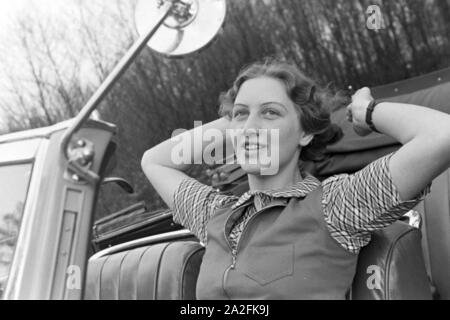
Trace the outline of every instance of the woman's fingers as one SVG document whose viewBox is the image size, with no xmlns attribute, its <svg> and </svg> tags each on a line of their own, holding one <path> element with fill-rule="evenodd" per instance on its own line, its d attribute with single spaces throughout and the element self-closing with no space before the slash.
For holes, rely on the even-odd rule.
<svg viewBox="0 0 450 320">
<path fill-rule="evenodd" d="M 352 102 L 355 102 L 355 100 L 361 100 L 359 99 L 366 100 L 372 100 L 372 97 L 370 88 L 366 87 L 364 87 L 359 89 L 358 89 L 352 97 Z"/>
<path fill-rule="evenodd" d="M 371 93 L 369 88 L 368 87 L 364 87 L 362 88 L 361 88 L 357 91 L 359 91 L 361 95 L 370 95 Z"/>
<path fill-rule="evenodd" d="M 351 104 L 349 104 L 346 108 L 346 117 L 349 122 L 352 122 L 353 120 L 353 118 L 351 108 Z"/>
<path fill-rule="evenodd" d="M 207 176 L 210 178 L 213 183 L 219 183 L 224 181 L 228 178 L 229 174 L 224 172 L 219 172 L 215 170 L 211 169 L 207 169 L 206 172 Z"/>
<path fill-rule="evenodd" d="M 349 122 L 352 122 L 353 120 L 353 118 L 351 112 L 347 112 L 346 117 Z"/>
</svg>

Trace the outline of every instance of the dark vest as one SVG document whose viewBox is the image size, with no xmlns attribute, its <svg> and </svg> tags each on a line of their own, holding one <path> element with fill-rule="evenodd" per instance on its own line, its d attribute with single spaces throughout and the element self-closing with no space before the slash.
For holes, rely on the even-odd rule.
<svg viewBox="0 0 450 320">
<path fill-rule="evenodd" d="M 321 203 L 323 189 L 319 187 L 304 198 L 291 198 L 287 205 L 277 199 L 252 217 L 245 228 L 239 242 L 236 256 L 233 257 L 227 236 L 233 224 L 245 208 L 232 209 L 232 204 L 218 209 L 209 222 L 207 228 L 208 235 L 206 248 L 197 283 L 197 299 L 343 299 L 351 285 L 356 267 L 357 255 L 349 252 L 343 248 L 331 237 L 324 219 Z"/>
</svg>

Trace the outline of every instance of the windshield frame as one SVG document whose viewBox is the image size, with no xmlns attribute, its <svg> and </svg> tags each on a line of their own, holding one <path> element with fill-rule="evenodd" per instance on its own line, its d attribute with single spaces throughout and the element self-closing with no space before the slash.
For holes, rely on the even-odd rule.
<svg viewBox="0 0 450 320">
<path fill-rule="evenodd" d="M 8 272 L 5 276 L 7 280 L 3 280 L 4 276 L 0 275 L 0 282 L 6 281 L 3 283 L 3 287 L 4 291 L 0 290 L 0 298 L 3 298 L 5 292 L 7 287 L 10 280 L 10 276 L 15 258 L 17 250 L 19 239 L 21 233 L 22 227 L 22 223 L 24 219 L 25 215 L 25 211 L 26 205 L 28 201 L 31 182 L 34 170 L 34 158 L 27 160 L 24 159 L 15 161 L 0 162 L 0 168 L 9 167 L 20 165 L 29 165 L 30 173 L 28 178 L 26 182 L 25 194 L 23 198 L 23 208 L 20 216 L 20 220 L 17 232 L 17 236 L 12 237 L 0 240 L 2 242 L 14 238 L 16 239 L 15 243 L 13 247 L 13 251 L 11 261 L 9 265 Z"/>
<path fill-rule="evenodd" d="M 31 231 L 36 217 L 36 208 L 38 197 L 39 187 L 43 174 L 44 161 L 48 146 L 48 139 L 42 138 L 35 138 L 11 142 L 11 144 L 27 144 L 34 147 L 29 149 L 25 148 L 22 154 L 18 153 L 17 158 L 14 160 L 0 157 L 0 166 L 12 165 L 28 163 L 32 165 L 31 173 L 29 181 L 18 235 L 12 261 L 1 299 L 7 300 L 14 299 L 18 299 L 17 292 L 14 290 L 23 277 L 24 260 L 28 253 L 29 249 Z M 1 145 L 4 146 L 9 145 L 9 142 Z"/>
</svg>

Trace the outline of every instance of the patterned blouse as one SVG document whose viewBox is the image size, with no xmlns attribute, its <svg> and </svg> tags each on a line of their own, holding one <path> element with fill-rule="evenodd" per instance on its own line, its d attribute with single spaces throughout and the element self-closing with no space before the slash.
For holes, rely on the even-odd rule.
<svg viewBox="0 0 450 320">
<path fill-rule="evenodd" d="M 343 174 L 335 175 L 321 182 L 311 175 L 307 175 L 304 179 L 289 187 L 277 190 L 257 191 L 249 191 L 240 196 L 226 195 L 217 192 L 213 187 L 205 185 L 192 178 L 188 178 L 182 181 L 174 194 L 174 203 L 173 218 L 175 222 L 181 224 L 195 234 L 205 245 L 207 241 L 207 225 L 209 220 L 214 214 L 218 206 L 234 202 L 232 208 L 247 206 L 242 215 L 236 222 L 228 236 L 233 250 L 236 250 L 237 244 L 246 224 L 254 214 L 265 207 L 274 199 L 279 199 L 287 202 L 291 197 L 302 198 L 322 184 L 323 189 L 322 206 L 324 217 L 331 235 L 342 247 L 353 253 L 358 253 L 361 248 L 368 244 L 371 238 L 371 232 L 388 226 L 414 207 L 429 193 L 431 183 L 414 199 L 406 201 L 401 200 L 398 191 L 393 183 L 388 166 L 392 153 L 371 163 L 361 170 L 353 174 Z"/>
</svg>

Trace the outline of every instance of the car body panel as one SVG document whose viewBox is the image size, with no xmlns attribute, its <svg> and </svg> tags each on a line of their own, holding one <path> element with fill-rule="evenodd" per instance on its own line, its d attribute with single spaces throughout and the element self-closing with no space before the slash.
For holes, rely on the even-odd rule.
<svg viewBox="0 0 450 320">
<path fill-rule="evenodd" d="M 1 156 L 0 161 L 11 163 L 12 156 L 16 157 L 16 161 L 27 159 L 33 161 L 33 170 L 19 235 L 8 281 L 3 298 L 8 299 L 81 299 L 82 293 L 95 201 L 100 182 L 93 185 L 81 180 L 74 180 L 71 173 L 67 171 L 67 162 L 62 155 L 60 148 L 61 137 L 70 121 L 55 126 L 2 137 L 0 145 L 9 156 Z M 90 121 L 90 125 L 84 127 L 76 134 L 76 139 L 83 139 L 92 143 L 96 152 L 90 169 L 99 174 L 103 162 L 106 149 L 114 133 L 114 126 Z M 33 158 L 33 147 L 27 152 L 15 146 L 29 143 L 34 145 L 36 151 Z"/>
</svg>

